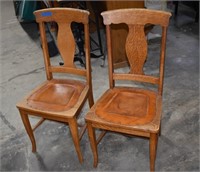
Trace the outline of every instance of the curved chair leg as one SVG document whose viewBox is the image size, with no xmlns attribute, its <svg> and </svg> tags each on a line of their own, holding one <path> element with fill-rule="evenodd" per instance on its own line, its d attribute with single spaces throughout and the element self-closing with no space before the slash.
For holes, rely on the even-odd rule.
<svg viewBox="0 0 200 172">
<path fill-rule="evenodd" d="M 74 144 L 78 157 L 78 158 L 81 164 L 83 161 L 83 159 L 80 147 L 79 136 L 78 131 L 78 127 L 76 119 L 71 119 L 69 122 L 69 126 L 71 133 Z"/>
<path fill-rule="evenodd" d="M 96 139 L 95 132 L 91 124 L 89 123 L 87 123 L 88 132 L 91 148 L 93 153 L 94 161 L 94 165 L 92 166 L 97 167 L 98 159 L 98 157 L 97 144 Z"/>
<path fill-rule="evenodd" d="M 156 154 L 157 148 L 158 134 L 156 133 L 151 133 L 150 136 L 150 171 L 152 171 L 150 172 L 155 171 L 155 164 Z"/>
<path fill-rule="evenodd" d="M 23 123 L 27 132 L 27 134 L 28 134 L 32 144 L 32 152 L 36 152 L 36 144 L 35 139 L 32 128 L 30 124 L 29 117 L 28 119 L 28 114 L 27 114 L 23 111 L 19 110 Z"/>
</svg>

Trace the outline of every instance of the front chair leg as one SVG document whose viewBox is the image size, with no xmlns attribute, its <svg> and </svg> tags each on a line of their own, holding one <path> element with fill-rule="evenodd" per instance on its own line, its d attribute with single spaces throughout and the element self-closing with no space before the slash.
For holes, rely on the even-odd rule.
<svg viewBox="0 0 200 172">
<path fill-rule="evenodd" d="M 73 118 L 73 120 L 72 118 L 69 122 L 69 126 L 71 133 L 74 144 L 79 160 L 80 163 L 84 162 L 83 161 L 82 153 L 81 152 L 79 138 L 78 129 L 77 120 Z"/>
<path fill-rule="evenodd" d="M 28 134 L 32 144 L 32 152 L 36 152 L 36 144 L 35 139 L 31 125 L 28 117 L 28 113 L 27 115 L 24 111 L 20 110 L 19 110 L 21 117 L 23 123 L 27 132 L 27 134 Z"/>
<path fill-rule="evenodd" d="M 150 136 L 150 171 L 152 171 L 150 172 L 155 171 L 155 164 L 156 154 L 157 148 L 158 134 L 156 133 L 151 133 Z"/>
<path fill-rule="evenodd" d="M 91 124 L 88 122 L 87 124 L 88 132 L 90 143 L 91 148 L 93 153 L 94 161 L 94 165 L 92 166 L 97 167 L 98 161 L 98 157 L 97 144 L 96 139 L 95 132 Z"/>
</svg>

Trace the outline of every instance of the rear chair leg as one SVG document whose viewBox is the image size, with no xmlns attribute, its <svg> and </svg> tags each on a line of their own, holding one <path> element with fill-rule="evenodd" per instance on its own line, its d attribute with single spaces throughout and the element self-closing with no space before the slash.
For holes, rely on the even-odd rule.
<svg viewBox="0 0 200 172">
<path fill-rule="evenodd" d="M 93 94 L 91 90 L 90 89 L 88 97 L 89 107 L 91 108 L 92 107 L 94 103 Z"/>
<path fill-rule="evenodd" d="M 32 144 L 32 152 L 36 152 L 36 144 L 32 128 L 30 124 L 30 123 L 28 116 L 29 115 L 24 112 L 25 111 L 19 110 L 22 120 L 23 123 L 27 132 L 27 134 L 28 134 Z"/>
</svg>

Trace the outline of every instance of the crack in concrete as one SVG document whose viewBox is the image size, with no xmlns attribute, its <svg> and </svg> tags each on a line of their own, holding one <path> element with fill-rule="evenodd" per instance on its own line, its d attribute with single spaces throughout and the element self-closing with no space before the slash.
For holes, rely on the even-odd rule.
<svg viewBox="0 0 200 172">
<path fill-rule="evenodd" d="M 26 73 L 19 74 L 10 78 L 9 80 L 8 78 L 8 82 L 10 82 L 10 81 L 19 77 L 31 74 L 35 73 L 39 73 L 41 71 L 37 71 L 42 69 L 45 67 L 41 67 L 41 68 L 36 69 Z"/>
<path fill-rule="evenodd" d="M 4 123 L 6 125 L 13 131 L 17 130 L 16 129 L 15 127 L 11 125 L 11 124 L 5 117 L 1 111 L 0 112 L 0 117 Z"/>
</svg>

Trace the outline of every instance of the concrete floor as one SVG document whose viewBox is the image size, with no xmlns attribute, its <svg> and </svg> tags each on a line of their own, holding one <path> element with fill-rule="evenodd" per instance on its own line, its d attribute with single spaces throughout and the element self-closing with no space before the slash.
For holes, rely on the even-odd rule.
<svg viewBox="0 0 200 172">
<path fill-rule="evenodd" d="M 12 1 L 1 1 L 1 24 L 0 28 L 1 40 L 1 54 L 0 58 L 1 70 L 0 88 L 1 92 L 0 116 L 1 120 L 0 131 L 1 135 L 0 139 L 1 145 L 1 171 L 149 171 L 149 163 L 148 140 L 142 138 L 122 136 L 118 134 L 108 133 L 101 142 L 98 147 L 99 153 L 99 163 L 97 168 L 93 168 L 93 159 L 88 139 L 87 133 L 85 133 L 81 142 L 81 149 L 83 154 L 84 160 L 83 164 L 79 164 L 75 150 L 72 141 L 68 126 L 59 123 L 47 121 L 40 127 L 36 130 L 35 134 L 37 146 L 37 153 L 31 153 L 31 144 L 22 124 L 21 119 L 15 105 L 22 97 L 40 83 L 45 80 L 45 76 L 41 49 L 38 43 L 38 35 L 33 25 L 29 24 L 20 25 L 15 16 Z M 180 7 L 178 16 L 175 21 L 172 16 L 168 32 L 164 90 L 162 126 L 162 134 L 159 139 L 156 164 L 156 170 L 161 171 L 199 171 L 199 30 L 198 23 L 194 23 L 194 14 L 187 8 Z M 95 100 L 108 88 L 107 69 L 107 64 L 104 68 L 100 67 L 102 59 L 92 59 L 92 68 L 94 96 Z M 158 53 L 153 40 L 149 51 L 152 56 Z M 88 108 L 86 104 L 81 115 L 81 121 Z M 32 117 L 30 123 L 35 123 L 37 119 Z M 59 59 L 55 57 L 51 59 L 55 61 Z"/>
</svg>

